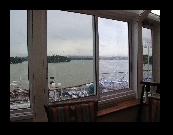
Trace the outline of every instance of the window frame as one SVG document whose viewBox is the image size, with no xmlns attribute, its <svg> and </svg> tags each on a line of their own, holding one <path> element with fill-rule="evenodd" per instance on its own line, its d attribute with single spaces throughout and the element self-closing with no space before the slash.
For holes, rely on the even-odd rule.
<svg viewBox="0 0 173 135">
<path fill-rule="evenodd" d="M 99 84 L 99 79 L 98 81 L 96 75 L 97 77 L 99 73 L 98 72 L 98 66 L 97 62 L 99 61 L 94 60 L 98 58 L 98 53 L 97 49 L 98 43 L 98 32 L 97 30 L 98 24 L 96 23 L 98 20 L 96 15 L 89 14 L 83 13 L 81 13 L 87 15 L 91 15 L 92 17 L 92 23 L 93 39 L 93 79 L 94 89 L 95 95 L 86 96 L 86 97 L 72 99 L 68 100 L 63 100 L 59 102 L 64 103 L 73 102 L 81 100 L 87 100 L 89 99 L 94 100 L 98 100 L 98 94 L 97 90 L 99 87 L 98 88 Z M 47 77 L 48 79 L 48 62 L 47 64 L 47 72 L 46 70 Z M 79 13 L 81 14 L 80 12 L 70 12 L 73 13 Z M 47 101 L 46 101 L 48 105 L 49 103 L 48 99 Z M 65 12 L 69 12 L 71 11 L 67 11 Z M 47 58 L 47 53 L 46 56 Z M 52 102 L 55 103 L 57 102 Z M 60 11 L 62 11 L 61 9 Z M 47 13 L 47 10 L 46 11 Z M 47 89 L 48 91 L 48 88 Z M 51 105 L 51 102 L 50 103 Z"/>
<path fill-rule="evenodd" d="M 133 89 L 132 91 L 132 82 L 131 80 L 132 76 L 131 78 L 132 70 L 131 71 L 132 64 L 131 66 L 132 62 L 131 54 L 132 52 L 131 48 L 132 42 L 132 33 L 131 35 L 132 29 L 132 21 L 131 19 L 115 17 L 116 16 L 104 15 L 100 15 L 96 17 L 99 17 L 107 19 L 110 19 L 123 22 L 127 22 L 128 26 L 128 49 L 129 53 L 128 51 L 129 68 L 129 88 L 121 90 L 118 90 L 112 93 L 113 94 L 108 93 L 104 93 L 101 95 L 106 96 L 111 95 L 110 97 L 113 96 L 113 99 L 111 100 L 108 99 L 107 101 L 102 101 L 102 104 L 100 100 L 102 98 L 99 94 L 98 103 L 99 107 L 102 107 L 103 106 L 120 102 L 125 101 L 130 99 L 134 99 L 136 95 L 135 94 Z M 97 52 L 99 53 L 99 46 L 98 44 Z M 113 95 L 118 95 L 120 96 L 115 96 L 115 97 Z M 98 61 L 100 60 L 98 59 L 97 59 Z M 99 89 L 96 90 L 99 91 Z M 98 26 L 98 23 L 97 24 Z"/>
<path fill-rule="evenodd" d="M 94 95 L 87 97 L 80 98 L 68 100 L 61 101 L 59 101 L 63 103 L 67 102 L 71 102 L 80 100 L 95 99 L 99 101 L 98 104 L 99 106 L 103 106 L 108 104 L 111 103 L 116 103 L 122 101 L 124 101 L 130 99 L 134 99 L 135 97 L 135 95 L 134 90 L 131 90 L 131 85 L 132 87 L 131 80 L 131 59 L 132 61 L 131 54 L 131 48 L 132 40 L 131 42 L 132 37 L 131 33 L 132 29 L 131 24 L 132 23 L 131 19 L 123 18 L 119 18 L 114 16 L 99 14 L 82 13 L 82 14 L 91 15 L 93 16 L 93 40 L 96 40 L 92 42 L 94 42 L 93 51 L 94 49 L 93 54 L 94 52 L 96 53 L 92 55 L 95 57 L 93 57 L 94 73 L 93 72 L 94 78 L 94 90 L 96 93 L 96 95 Z M 120 98 L 116 100 L 115 101 L 115 97 L 113 100 L 108 100 L 105 102 L 102 101 L 102 104 L 100 100 L 101 98 L 99 90 L 99 43 L 98 26 L 98 17 L 102 17 L 102 18 L 115 20 L 120 21 L 127 22 L 128 26 L 128 42 L 129 66 L 129 88 L 126 90 L 125 88 L 122 92 L 119 91 L 118 93 L 117 91 L 112 94 L 114 95 L 119 94 Z M 105 93 L 104 96 L 110 95 L 110 93 Z M 127 96 L 122 97 L 123 93 Z M 79 13 L 77 12 L 73 12 L 73 10 L 72 13 Z M 67 12 L 71 12 L 71 11 L 67 11 Z M 127 91 L 127 94 L 126 92 Z M 113 101 L 115 102 L 112 102 Z"/>
<path fill-rule="evenodd" d="M 28 40 L 32 39 L 31 38 L 31 31 L 29 25 L 33 24 L 29 21 L 31 21 L 31 15 L 30 13 L 30 17 L 27 9 L 27 40 L 28 56 L 28 75 L 29 87 L 30 103 L 30 107 L 28 108 L 22 108 L 14 109 L 10 109 L 10 121 L 14 121 L 26 119 L 32 119 L 33 117 L 33 111 L 32 104 L 31 106 L 32 100 L 31 95 L 32 93 L 30 89 L 30 80 L 29 78 L 30 74 L 29 76 L 30 72 L 30 66 L 31 62 L 29 62 L 30 60 L 30 51 L 29 51 L 30 49 Z"/>
<path fill-rule="evenodd" d="M 154 43 L 153 38 L 154 40 L 153 35 L 153 31 L 154 27 L 150 25 L 143 24 L 142 27 L 142 28 L 146 28 L 151 30 L 151 36 L 152 50 L 152 58 L 153 56 L 152 61 L 152 77 L 151 81 L 153 81 L 154 74 L 153 72 L 154 66 L 153 68 L 154 64 L 154 59 L 153 55 L 154 51 L 153 47 Z M 142 42 L 143 42 L 143 41 L 142 40 Z"/>
</svg>

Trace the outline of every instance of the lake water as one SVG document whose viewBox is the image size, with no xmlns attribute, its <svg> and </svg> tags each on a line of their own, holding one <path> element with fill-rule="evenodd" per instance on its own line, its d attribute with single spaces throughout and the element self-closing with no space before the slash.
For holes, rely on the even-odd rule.
<svg viewBox="0 0 173 135">
<path fill-rule="evenodd" d="M 49 83 L 51 81 L 50 77 L 54 77 L 53 81 L 55 81 L 55 85 L 58 86 L 58 84 L 61 84 L 61 87 L 69 87 L 83 84 L 90 83 L 94 81 L 93 78 L 94 74 L 93 73 L 93 61 L 91 60 L 71 60 L 70 62 L 54 63 L 48 63 L 48 78 Z M 129 76 L 128 69 L 129 67 L 128 60 L 100 60 L 99 63 L 99 80 L 106 81 L 116 81 L 123 78 L 124 79 L 128 81 Z M 10 64 L 10 76 L 11 90 L 15 87 L 19 85 L 23 88 L 24 88 L 28 89 L 29 85 L 28 80 L 28 65 L 27 61 L 22 63 L 16 64 Z"/>
</svg>

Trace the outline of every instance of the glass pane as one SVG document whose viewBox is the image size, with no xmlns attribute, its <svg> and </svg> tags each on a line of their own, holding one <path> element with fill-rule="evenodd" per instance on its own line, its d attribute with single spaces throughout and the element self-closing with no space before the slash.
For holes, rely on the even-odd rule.
<svg viewBox="0 0 173 135">
<path fill-rule="evenodd" d="M 128 35 L 128 24 L 129 23 L 120 21 L 102 18 L 98 18 L 99 41 L 99 73 L 100 91 L 101 93 L 108 92 L 113 92 L 111 91 L 122 89 L 129 88 L 129 56 Z"/>
<path fill-rule="evenodd" d="M 66 100 L 71 99 L 88 96 L 94 94 L 93 79 L 93 39 L 92 16 L 83 14 L 64 11 L 48 10 L 47 13 L 47 46 L 48 68 L 48 73 L 49 95 L 49 100 L 50 102 Z"/>
<path fill-rule="evenodd" d="M 28 60 L 27 41 L 27 10 L 10 10 L 10 109 L 22 108 L 26 108 L 30 107 L 29 90 L 28 70 Z"/>
<path fill-rule="evenodd" d="M 151 81 L 152 79 L 152 40 L 151 33 L 151 29 L 143 28 L 142 29 L 142 35 L 143 51 L 143 80 L 146 81 Z"/>
</svg>

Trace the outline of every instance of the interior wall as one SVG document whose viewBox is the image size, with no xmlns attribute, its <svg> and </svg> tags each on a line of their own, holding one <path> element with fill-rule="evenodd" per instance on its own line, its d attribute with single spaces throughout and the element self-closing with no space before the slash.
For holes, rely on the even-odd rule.
<svg viewBox="0 0 173 135">
<path fill-rule="evenodd" d="M 98 117 L 97 120 L 97 122 L 137 122 L 137 119 L 139 106 L 138 105 L 133 107 L 132 107 L 118 111 L 113 113 Z M 143 106 L 142 116 L 141 119 L 142 119 L 141 121 L 143 122 L 147 122 L 147 106 Z"/>
</svg>

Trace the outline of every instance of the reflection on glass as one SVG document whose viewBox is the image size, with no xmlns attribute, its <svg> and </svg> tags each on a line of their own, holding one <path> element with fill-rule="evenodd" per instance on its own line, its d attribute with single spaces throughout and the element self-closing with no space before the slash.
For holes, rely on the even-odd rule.
<svg viewBox="0 0 173 135">
<path fill-rule="evenodd" d="M 93 35 L 92 20 L 92 16 L 83 14 L 69 12 L 65 11 L 49 10 L 47 12 L 47 48 L 48 68 L 49 102 L 59 101 L 78 98 L 93 95 L 94 91 L 92 87 L 93 79 Z"/>
<path fill-rule="evenodd" d="M 25 10 L 10 10 L 10 109 L 25 108 L 26 108 L 30 107 L 29 90 L 28 70 L 28 61 L 27 42 L 27 11 Z"/>
<path fill-rule="evenodd" d="M 127 22 L 118 21 L 109 19 L 102 18 L 98 18 L 98 22 L 99 40 L 99 75 L 100 91 L 101 93 L 108 92 L 113 92 L 111 91 L 122 89 L 129 88 L 129 60 L 128 55 L 129 57 L 128 50 L 128 26 Z"/>
<path fill-rule="evenodd" d="M 151 81 L 152 79 L 152 44 L 151 33 L 151 29 L 143 28 L 142 29 L 142 35 L 143 51 L 143 81 Z"/>
</svg>

